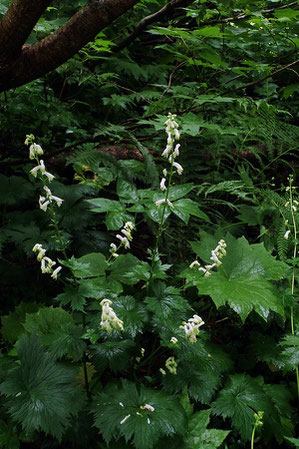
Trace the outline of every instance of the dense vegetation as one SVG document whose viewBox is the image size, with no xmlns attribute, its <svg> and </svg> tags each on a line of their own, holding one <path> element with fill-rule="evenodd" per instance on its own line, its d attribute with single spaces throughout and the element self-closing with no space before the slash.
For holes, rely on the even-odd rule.
<svg viewBox="0 0 299 449">
<path fill-rule="evenodd" d="M 1 148 L 0 201 L 2 226 L 0 230 L 1 340 L 0 369 L 0 448 L 85 449 L 161 449 L 267 449 L 299 447 L 299 364 L 298 254 L 299 212 L 298 178 L 299 172 L 297 112 L 298 72 L 296 22 L 298 18 L 297 2 L 263 1 L 173 1 L 167 8 L 162 0 L 143 0 L 108 26 L 71 59 L 43 77 L 1 94 L 0 119 Z M 25 50 L 64 25 L 86 2 L 81 0 L 56 0 L 46 9 L 27 40 Z M 0 19 L 4 16 L 11 1 L 0 0 Z"/>
</svg>

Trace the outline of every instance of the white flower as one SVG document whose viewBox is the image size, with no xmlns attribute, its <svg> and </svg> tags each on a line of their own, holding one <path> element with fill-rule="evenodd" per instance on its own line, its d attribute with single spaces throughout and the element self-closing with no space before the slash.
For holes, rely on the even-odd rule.
<svg viewBox="0 0 299 449">
<path fill-rule="evenodd" d="M 43 150 L 42 150 L 41 146 L 35 143 L 34 143 L 30 145 L 29 152 L 29 158 L 33 160 L 37 155 L 41 155 L 43 154 Z M 26 141 L 25 142 L 26 144 Z"/>
<path fill-rule="evenodd" d="M 112 302 L 112 301 L 107 299 L 103 299 L 100 304 L 102 307 L 102 312 L 100 326 L 109 333 L 113 330 L 118 330 L 123 331 L 123 321 L 118 318 L 111 306 Z"/>
<path fill-rule="evenodd" d="M 174 151 L 173 152 L 174 157 L 178 157 L 180 153 L 179 152 L 180 144 L 177 144 L 175 147 Z"/>
<path fill-rule="evenodd" d="M 189 265 L 189 269 L 190 267 L 191 269 L 195 267 L 196 266 L 200 267 L 200 263 L 196 260 L 195 260 Z"/>
<path fill-rule="evenodd" d="M 166 182 L 166 178 L 163 177 L 161 180 L 160 184 L 160 188 L 163 192 L 164 191 L 167 189 L 165 184 Z"/>
<path fill-rule="evenodd" d="M 284 239 L 285 237 L 286 241 L 289 237 L 289 235 L 291 231 L 289 230 L 288 229 L 284 235 Z"/>
<path fill-rule="evenodd" d="M 175 344 L 179 341 L 178 340 L 177 338 L 173 336 L 172 338 L 171 336 L 170 342 L 174 344 Z"/>
<path fill-rule="evenodd" d="M 109 251 L 113 252 L 116 252 L 117 248 L 117 246 L 113 243 L 111 243 L 110 246 L 111 250 Z"/>
<path fill-rule="evenodd" d="M 62 205 L 63 199 L 60 198 L 56 196 L 52 195 L 51 195 L 50 199 L 51 201 L 55 201 L 58 207 L 60 207 Z"/>
<path fill-rule="evenodd" d="M 123 408 L 124 408 L 124 404 L 121 402 L 119 402 L 119 405 Z"/>
<path fill-rule="evenodd" d="M 204 320 L 203 322 L 202 318 L 195 314 L 194 316 L 187 321 L 189 322 L 183 322 L 180 328 L 184 330 L 186 336 L 189 340 L 189 341 L 193 343 L 196 342 L 196 338 L 199 333 L 199 326 L 200 328 L 203 324 L 204 326 Z"/>
<path fill-rule="evenodd" d="M 163 176 L 166 177 L 167 175 L 168 174 L 167 169 L 163 169 Z"/>
<path fill-rule="evenodd" d="M 117 233 L 116 238 L 120 240 L 122 245 L 127 249 L 130 249 L 130 244 L 128 238 L 120 235 L 119 233 L 118 235 Z"/>
<path fill-rule="evenodd" d="M 45 257 L 46 250 L 42 248 L 42 245 L 41 244 L 38 244 L 34 245 L 34 246 L 32 250 L 34 253 L 37 252 L 38 252 L 37 259 L 39 262 L 43 259 L 44 255 Z"/>
<path fill-rule="evenodd" d="M 30 172 L 34 177 L 37 177 L 38 172 L 40 171 L 42 175 L 46 176 L 50 182 L 54 179 L 54 176 L 48 172 L 47 172 L 45 167 L 44 162 L 43 160 L 40 160 L 40 165 L 37 166 L 33 168 Z"/>
<path fill-rule="evenodd" d="M 180 175 L 183 173 L 183 168 L 179 163 L 175 162 L 173 162 L 173 166 L 177 169 L 177 174 Z"/>
<path fill-rule="evenodd" d="M 129 414 L 125 416 L 120 422 L 121 425 L 125 423 L 127 420 L 128 419 L 129 419 L 131 415 Z"/>
<path fill-rule="evenodd" d="M 126 230 L 127 229 L 122 229 L 121 231 L 128 240 L 132 240 L 132 237 L 131 232 Z"/>
<path fill-rule="evenodd" d="M 130 221 L 129 221 L 125 223 L 124 228 L 127 230 L 133 230 L 134 228 L 134 224 Z"/>
<path fill-rule="evenodd" d="M 162 157 L 168 158 L 169 155 L 172 151 L 172 147 L 173 149 L 172 145 L 167 145 L 165 149 L 162 154 Z"/>
<path fill-rule="evenodd" d="M 140 409 L 144 410 L 148 410 L 149 411 L 154 412 L 155 409 L 152 405 L 148 404 L 143 405 L 145 406 L 140 406 Z"/>
<path fill-rule="evenodd" d="M 180 139 L 180 134 L 178 130 L 178 129 L 175 128 L 174 131 L 175 138 L 178 140 Z"/>
<path fill-rule="evenodd" d="M 56 265 L 56 262 L 50 259 L 49 257 L 45 256 L 41 261 L 41 270 L 43 274 L 47 273 L 51 273 L 52 269 L 53 266 Z"/>
<path fill-rule="evenodd" d="M 165 202 L 167 202 L 167 203 L 170 207 L 174 207 L 172 203 L 171 203 L 169 199 L 165 200 L 167 199 L 165 198 L 158 200 L 155 202 L 156 206 L 159 206 Z"/>
<path fill-rule="evenodd" d="M 57 276 L 60 271 L 61 271 L 62 267 L 60 266 L 56 268 L 51 275 L 51 277 L 55 280 L 57 280 Z"/>
<path fill-rule="evenodd" d="M 47 211 L 47 208 L 50 203 L 50 201 L 48 200 L 46 200 L 46 198 L 42 196 L 40 196 L 39 199 L 39 205 L 41 210 L 46 211 Z"/>
</svg>

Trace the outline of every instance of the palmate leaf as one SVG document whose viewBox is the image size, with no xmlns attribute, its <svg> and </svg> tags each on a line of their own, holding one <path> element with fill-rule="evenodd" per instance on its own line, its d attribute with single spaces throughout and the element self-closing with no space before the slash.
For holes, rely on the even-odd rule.
<svg viewBox="0 0 299 449">
<path fill-rule="evenodd" d="M 230 377 L 228 382 L 212 405 L 212 412 L 225 418 L 231 418 L 232 425 L 240 434 L 243 440 L 249 440 L 251 436 L 254 419 L 254 413 L 260 411 L 264 411 L 263 424 L 263 433 L 269 439 L 274 435 L 279 442 L 282 441 L 283 436 L 289 433 L 290 425 L 291 408 L 289 404 L 291 397 L 287 389 L 281 385 L 271 385 L 263 384 L 263 378 L 253 378 L 244 374 L 235 374 Z"/>
<path fill-rule="evenodd" d="M 26 318 L 26 313 L 33 313 L 38 311 L 39 305 L 34 302 L 26 303 L 22 302 L 16 307 L 14 311 L 9 313 L 9 315 L 3 316 L 1 319 L 2 327 L 1 331 L 3 338 L 11 343 L 15 343 L 19 338 L 20 334 L 24 333 L 24 329 L 23 324 Z"/>
<path fill-rule="evenodd" d="M 81 388 L 73 382 L 75 371 L 71 368 L 54 362 L 52 357 L 41 345 L 39 340 L 35 335 L 28 338 L 23 337 L 16 345 L 20 363 L 15 363 L 13 368 L 9 369 L 5 379 L 0 385 L 0 391 L 6 398 L 6 405 L 12 418 L 20 424 L 25 432 L 42 431 L 55 437 L 61 439 L 64 430 L 68 425 L 71 414 L 75 416 L 84 404 L 84 396 Z"/>
<path fill-rule="evenodd" d="M 194 414 L 191 418 L 188 425 L 188 431 L 187 436 L 185 440 L 185 444 L 184 449 L 217 449 L 222 443 L 230 432 L 231 431 L 227 431 L 215 429 L 207 429 L 210 419 L 211 409 L 203 410 Z"/>
<path fill-rule="evenodd" d="M 295 335 L 289 334 L 285 335 L 283 339 L 280 343 L 280 345 L 283 349 L 282 351 L 282 355 L 285 359 L 285 362 L 284 369 L 288 370 L 294 370 L 299 364 L 299 336 L 298 327 Z"/>
<path fill-rule="evenodd" d="M 130 362 L 130 357 L 132 352 L 135 347 L 135 343 L 131 340 L 122 340 L 120 341 L 108 341 L 94 345 L 91 349 L 92 359 L 93 363 L 98 371 L 103 371 L 108 367 L 114 371 L 120 371 L 125 370 L 128 366 Z"/>
<path fill-rule="evenodd" d="M 190 397 L 205 404 L 209 404 L 221 382 L 223 373 L 232 369 L 232 363 L 229 357 L 220 346 L 205 341 L 200 337 L 196 343 L 181 343 L 181 347 L 178 352 L 177 362 L 178 364 L 178 373 L 176 376 L 169 374 L 163 377 L 163 386 L 169 391 L 173 393 L 177 393 L 187 388 Z"/>
<path fill-rule="evenodd" d="M 210 295 L 218 309 L 227 303 L 241 318 L 244 321 L 250 312 L 254 310 L 263 318 L 266 320 L 271 310 L 284 316 L 284 310 L 277 290 L 274 285 L 269 282 L 271 280 L 278 280 L 283 277 L 288 267 L 282 262 L 278 261 L 268 253 L 262 244 L 249 245 L 248 241 L 244 237 L 237 239 L 230 235 L 226 236 L 227 248 L 227 254 L 223 257 L 221 266 L 208 277 L 204 277 L 202 272 L 195 269 L 188 269 L 181 275 L 186 278 L 189 284 L 197 287 L 201 294 Z M 211 262 L 207 257 L 208 252 L 205 244 L 193 245 L 196 250 L 197 254 L 201 255 L 205 262 Z M 217 244 L 215 240 L 215 246 L 210 247 L 210 252 Z"/>
<path fill-rule="evenodd" d="M 26 320 L 24 324 L 24 327 L 27 332 L 32 334 L 35 333 L 40 338 L 42 342 L 50 351 L 54 358 L 58 359 L 61 358 L 65 355 L 78 360 L 82 357 L 85 347 L 85 343 L 82 339 L 82 330 L 80 327 L 76 326 L 73 318 L 70 314 L 61 308 L 56 308 L 50 307 L 48 308 L 42 308 L 36 313 L 26 315 Z"/>
<path fill-rule="evenodd" d="M 179 311 L 183 314 L 190 309 L 188 302 L 180 295 L 180 291 L 176 288 L 171 286 L 167 286 L 164 282 L 156 281 L 151 288 L 149 295 L 145 300 L 148 310 L 152 312 L 159 318 L 164 320 L 168 318 L 176 312 Z"/>
<path fill-rule="evenodd" d="M 185 429 L 186 419 L 184 411 L 182 407 L 176 398 L 164 392 L 151 389 L 141 386 L 139 392 L 133 383 L 123 380 L 122 385 L 119 389 L 114 385 L 106 390 L 106 392 L 98 394 L 95 400 L 94 410 L 95 420 L 95 424 L 100 430 L 107 444 L 113 438 L 117 439 L 123 436 L 127 442 L 131 440 L 136 449 L 150 449 L 154 447 L 161 436 L 175 436 L 175 434 L 182 434 Z M 144 410 L 140 408 L 146 404 L 152 406 L 154 410 Z"/>
</svg>

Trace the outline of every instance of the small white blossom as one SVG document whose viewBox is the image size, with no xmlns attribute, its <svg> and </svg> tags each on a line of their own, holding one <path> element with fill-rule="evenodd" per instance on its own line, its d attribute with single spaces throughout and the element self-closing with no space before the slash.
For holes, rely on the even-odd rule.
<svg viewBox="0 0 299 449">
<path fill-rule="evenodd" d="M 45 256 L 41 261 L 41 270 L 43 274 L 47 273 L 51 273 L 52 269 L 53 266 L 56 265 L 56 262 L 50 259 L 49 257 Z"/>
<path fill-rule="evenodd" d="M 62 267 L 60 266 L 56 268 L 51 275 L 51 277 L 55 280 L 57 280 L 57 276 L 60 271 L 61 271 Z"/>
<path fill-rule="evenodd" d="M 130 244 L 128 238 L 120 235 L 119 233 L 118 235 L 117 233 L 116 238 L 120 240 L 122 245 L 126 248 L 124 249 L 130 249 Z"/>
<path fill-rule="evenodd" d="M 203 324 L 204 326 L 204 320 L 203 322 L 202 318 L 195 314 L 194 316 L 187 321 L 189 322 L 183 322 L 180 328 L 184 330 L 186 336 L 189 340 L 189 341 L 193 343 L 196 342 L 196 338 L 199 333 L 199 329 Z"/>
<path fill-rule="evenodd" d="M 179 341 L 178 340 L 177 338 L 173 336 L 172 338 L 171 336 L 170 342 L 174 344 L 175 344 Z"/>
<path fill-rule="evenodd" d="M 179 152 L 180 144 L 177 144 L 174 149 L 173 153 L 174 157 L 178 157 L 180 153 Z"/>
<path fill-rule="evenodd" d="M 160 183 L 160 188 L 163 192 L 164 191 L 167 189 L 165 184 L 166 182 L 166 178 L 163 177 Z"/>
<path fill-rule="evenodd" d="M 289 235 L 291 231 L 289 230 L 288 229 L 284 235 L 284 239 L 285 237 L 286 241 L 289 237 Z"/>
<path fill-rule="evenodd" d="M 158 200 L 155 202 L 156 206 L 159 206 L 165 202 L 167 202 L 168 206 L 173 207 L 174 207 L 172 203 L 171 203 L 169 199 L 164 198 L 159 200 Z"/>
<path fill-rule="evenodd" d="M 148 410 L 149 411 L 154 412 L 155 409 L 152 405 L 148 404 L 143 405 L 145 406 L 140 406 L 140 409 L 144 410 Z"/>
<path fill-rule="evenodd" d="M 167 169 L 163 169 L 163 176 L 166 177 L 167 175 L 168 174 Z"/>
<path fill-rule="evenodd" d="M 37 259 L 39 262 L 43 259 L 44 255 L 45 257 L 46 250 L 42 248 L 42 245 L 41 244 L 38 244 L 34 245 L 34 246 L 32 250 L 34 253 L 37 252 L 38 252 Z"/>
<path fill-rule="evenodd" d="M 41 210 L 46 211 L 47 211 L 47 208 L 50 203 L 50 201 L 45 198 L 46 197 L 40 196 L 39 199 L 39 205 Z"/>
<path fill-rule="evenodd" d="M 123 408 L 124 408 L 124 404 L 121 402 L 119 402 L 119 405 Z"/>
<path fill-rule="evenodd" d="M 196 260 L 195 260 L 189 265 L 189 269 L 190 267 L 191 269 L 195 267 L 200 267 L 200 263 Z"/>
<path fill-rule="evenodd" d="M 127 420 L 128 419 L 129 419 L 131 415 L 129 414 L 125 416 L 120 422 L 121 425 L 125 423 Z"/>
<path fill-rule="evenodd" d="M 172 145 L 167 145 L 165 149 L 162 154 L 162 157 L 168 158 L 169 155 L 172 151 Z"/>
<path fill-rule="evenodd" d="M 43 154 L 43 150 L 42 150 L 41 146 L 35 143 L 34 143 L 30 145 L 29 152 L 29 157 L 31 160 L 35 159 L 36 156 L 41 155 Z M 26 144 L 26 141 L 25 142 Z"/>
<path fill-rule="evenodd" d="M 177 141 L 178 140 L 180 139 L 180 134 L 178 130 L 178 129 L 175 128 L 174 131 L 174 135 Z"/>
<path fill-rule="evenodd" d="M 177 173 L 178 175 L 182 175 L 183 171 L 183 167 L 178 163 L 177 162 L 173 162 L 173 166 L 177 169 Z"/>
<path fill-rule="evenodd" d="M 118 330 L 123 331 L 123 321 L 118 318 L 111 306 L 112 303 L 113 302 L 107 299 L 103 299 L 100 304 L 102 307 L 102 312 L 100 326 L 109 333 L 113 330 Z"/>
<path fill-rule="evenodd" d="M 40 160 L 40 165 L 37 166 L 33 168 L 30 172 L 34 177 L 37 177 L 38 172 L 40 171 L 42 176 L 43 175 L 46 176 L 50 182 L 54 179 L 54 175 L 53 175 L 46 171 L 45 165 L 43 160 Z"/>
</svg>

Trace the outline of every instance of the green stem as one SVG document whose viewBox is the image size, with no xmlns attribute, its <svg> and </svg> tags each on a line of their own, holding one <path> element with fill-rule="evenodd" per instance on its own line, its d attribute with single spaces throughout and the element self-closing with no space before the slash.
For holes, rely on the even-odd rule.
<svg viewBox="0 0 299 449">
<path fill-rule="evenodd" d="M 155 257 L 156 257 L 159 246 L 160 241 L 163 231 L 164 220 L 167 204 L 168 206 L 167 201 L 169 197 L 171 183 L 173 175 L 173 166 L 174 158 L 172 158 L 171 166 L 170 170 L 169 179 L 167 187 L 165 196 L 165 200 L 163 204 L 163 208 L 162 213 L 161 220 L 159 224 L 158 232 L 154 248 L 151 259 L 151 268 L 150 277 L 148 282 L 148 286 L 150 285 L 152 280 L 153 274 L 153 269 L 155 261 Z"/>
<path fill-rule="evenodd" d="M 293 259 L 297 258 L 296 257 L 297 251 L 297 229 L 293 206 L 294 206 L 293 201 L 292 183 L 292 179 L 290 178 L 289 184 L 290 192 L 290 207 L 293 225 L 294 233 L 294 239 L 295 243 L 294 244 Z M 292 296 L 294 296 L 295 286 L 295 267 L 294 265 L 292 271 L 291 292 Z M 294 316 L 294 308 L 292 305 L 291 310 L 291 329 L 292 335 L 295 335 Z M 296 368 L 296 373 L 297 389 L 298 401 L 299 399 L 299 374 L 298 365 Z"/>
<path fill-rule="evenodd" d="M 88 373 L 87 370 L 86 354 L 84 351 L 83 358 L 83 367 L 85 384 L 85 388 L 87 396 L 89 401 L 91 401 L 91 395 L 89 387 Z M 84 332 L 86 328 L 86 320 L 84 312 L 82 314 L 82 321 Z"/>
<path fill-rule="evenodd" d="M 252 432 L 251 445 L 251 449 L 254 449 L 254 440 L 256 427 L 255 424 Z"/>
</svg>

